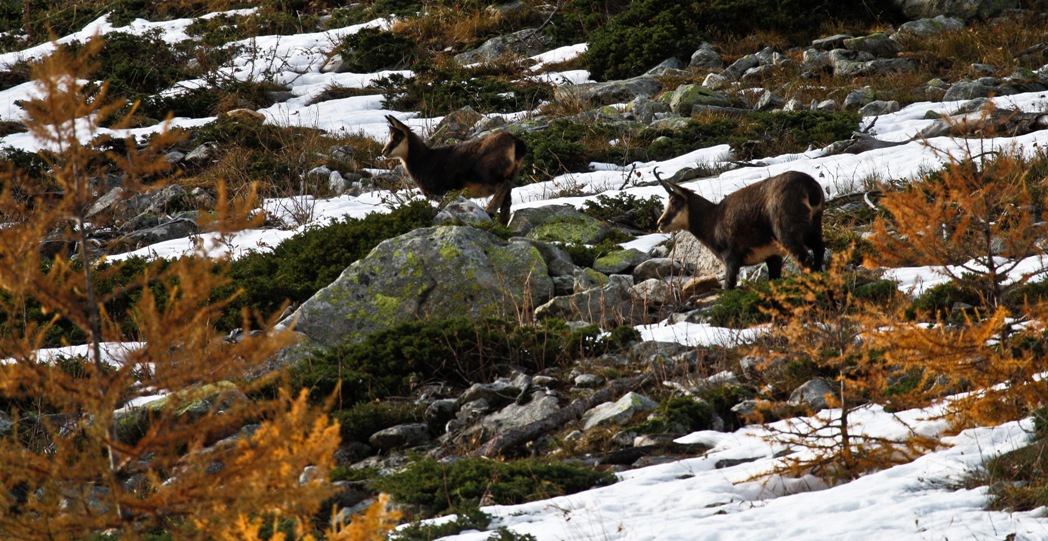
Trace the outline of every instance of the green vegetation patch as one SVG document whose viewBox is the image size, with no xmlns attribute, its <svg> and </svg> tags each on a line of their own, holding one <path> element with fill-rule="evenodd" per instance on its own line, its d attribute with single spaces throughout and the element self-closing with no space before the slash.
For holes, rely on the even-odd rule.
<svg viewBox="0 0 1048 541">
<path fill-rule="evenodd" d="M 434 62 L 424 59 L 411 67 L 415 75 L 411 77 L 395 74 L 376 80 L 374 85 L 384 95 L 384 108 L 405 111 L 418 111 L 425 117 L 441 116 L 467 106 L 479 111 L 506 113 L 532 109 L 552 97 L 552 87 L 548 84 L 525 77 L 524 67 L 508 63 L 487 63 L 473 67 L 463 67 L 452 61 Z"/>
<path fill-rule="evenodd" d="M 627 9 L 611 18 L 608 24 L 593 30 L 590 35 L 586 64 L 594 78 L 600 80 L 622 79 L 639 75 L 672 55 L 686 60 L 701 42 L 719 34 L 742 38 L 754 32 L 775 32 L 783 34 L 797 42 L 806 42 L 821 33 L 828 23 L 837 22 L 867 26 L 878 21 L 888 23 L 898 20 L 898 11 L 889 0 L 879 0 L 858 3 L 827 0 L 786 0 L 774 2 L 759 0 L 721 0 L 713 2 L 679 2 L 671 0 L 643 0 L 630 3 Z"/>
<path fill-rule="evenodd" d="M 511 505 L 575 493 L 616 482 L 615 476 L 607 472 L 598 472 L 591 467 L 536 459 L 500 462 L 482 458 L 465 458 L 449 463 L 442 463 L 429 457 L 415 462 L 400 472 L 374 480 L 372 484 L 380 491 L 388 493 L 399 503 L 418 506 L 429 516 L 478 507 L 482 498 L 489 498 L 492 504 Z"/>
</svg>

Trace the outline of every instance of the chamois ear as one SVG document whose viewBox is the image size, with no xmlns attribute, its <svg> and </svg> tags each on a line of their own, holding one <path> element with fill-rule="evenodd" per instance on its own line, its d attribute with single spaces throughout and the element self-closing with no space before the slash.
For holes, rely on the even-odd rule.
<svg viewBox="0 0 1048 541">
<path fill-rule="evenodd" d="M 410 129 L 408 126 L 391 115 L 386 115 L 385 119 L 386 118 L 391 128 L 395 128 L 402 131 L 409 131 Z"/>
<path fill-rule="evenodd" d="M 686 197 L 681 187 L 671 182 L 664 180 L 660 177 L 658 173 L 657 168 L 653 169 L 653 173 L 656 179 L 659 183 L 668 193 L 672 195 L 676 195 L 682 197 Z"/>
</svg>

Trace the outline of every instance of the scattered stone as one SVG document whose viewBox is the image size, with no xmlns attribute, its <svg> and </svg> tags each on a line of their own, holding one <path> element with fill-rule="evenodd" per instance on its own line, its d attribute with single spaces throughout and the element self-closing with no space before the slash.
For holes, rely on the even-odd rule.
<svg viewBox="0 0 1048 541">
<path fill-rule="evenodd" d="M 898 101 L 892 100 L 888 101 L 882 100 L 875 100 L 861 107 L 859 110 L 859 114 L 864 117 L 871 116 L 878 116 L 895 112 L 900 111 L 900 105 Z"/>
<path fill-rule="evenodd" d="M 590 430 L 597 427 L 620 424 L 627 421 L 637 414 L 642 412 L 654 410 L 658 404 L 649 398 L 634 392 L 629 392 L 617 401 L 604 403 L 586 412 L 582 418 L 584 430 Z"/>
<path fill-rule="evenodd" d="M 474 225 L 492 223 L 492 218 L 475 201 L 458 195 L 457 197 L 440 210 L 434 219 L 434 225 Z"/>
<path fill-rule="evenodd" d="M 595 270 L 604 274 L 618 274 L 626 272 L 630 272 L 638 265 L 651 258 L 649 255 L 636 249 L 630 248 L 631 249 L 613 251 L 597 258 L 594 262 L 592 268 Z"/>
<path fill-rule="evenodd" d="M 793 391 L 787 403 L 792 406 L 803 406 L 814 412 L 819 411 L 828 407 L 826 396 L 834 394 L 835 390 L 827 381 L 821 378 L 817 378 L 808 381 Z"/>
<path fill-rule="evenodd" d="M 689 67 L 707 70 L 718 70 L 722 69 L 724 65 L 722 59 L 711 44 L 707 42 L 703 42 L 690 58 Z"/>
<path fill-rule="evenodd" d="M 413 423 L 390 427 L 379 431 L 370 436 L 369 440 L 369 444 L 377 449 L 384 450 L 415 447 L 426 443 L 430 441 L 430 437 L 427 425 L 422 423 Z"/>
<path fill-rule="evenodd" d="M 604 382 L 604 378 L 600 376 L 592 374 L 582 374 L 575 377 L 574 382 L 575 386 L 581 388 L 593 389 L 601 386 Z"/>
<path fill-rule="evenodd" d="M 535 55 L 549 50 L 552 40 L 549 35 L 534 28 L 529 28 L 505 35 L 495 37 L 488 40 L 476 49 L 455 55 L 454 60 L 461 65 L 465 65 L 483 62 L 494 62 L 505 57 L 526 57 Z"/>
</svg>

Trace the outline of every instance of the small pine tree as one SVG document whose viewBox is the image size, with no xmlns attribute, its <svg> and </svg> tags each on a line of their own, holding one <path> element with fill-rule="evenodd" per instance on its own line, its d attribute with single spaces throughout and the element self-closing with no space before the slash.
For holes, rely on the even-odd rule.
<svg viewBox="0 0 1048 541">
<path fill-rule="evenodd" d="M 35 317 L 6 320 L 0 340 L 0 407 L 10 418 L 10 428 L 0 432 L 0 537 L 7 539 L 84 539 L 104 532 L 131 541 L 161 530 L 179 539 L 252 539 L 258 536 L 227 534 L 261 516 L 288 517 L 303 524 L 333 492 L 326 478 L 339 442 L 338 427 L 303 395 L 285 390 L 268 399 L 246 399 L 253 386 L 244 375 L 261 372 L 265 362 L 290 341 L 288 334 L 264 333 L 230 345 L 212 327 L 225 303 L 208 300 L 223 279 L 212 261 L 191 257 L 150 268 L 142 279 L 128 287 L 141 291 L 129 314 L 134 323 L 134 337 L 108 309 L 113 299 L 98 294 L 94 285 L 121 269 L 121 263 L 103 264 L 89 248 L 88 230 L 101 218 L 89 215 L 94 180 L 116 170 L 128 195 L 162 182 L 169 169 L 161 153 L 176 137 L 170 132 L 155 137 L 141 149 L 131 138 L 118 154 L 101 148 L 120 148 L 107 139 L 123 124 L 110 121 L 126 104 L 107 100 L 105 84 L 93 91 L 87 84 L 101 42 L 96 39 L 74 56 L 62 47 L 34 68 L 37 96 L 24 104 L 27 126 L 40 144 L 49 172 L 44 185 L 33 185 L 16 170 L 4 175 L 0 206 L 5 225 L 0 230 L 0 313 L 16 315 L 39 309 L 51 317 L 45 324 Z M 86 337 L 86 354 L 48 360 L 37 353 L 50 328 L 60 323 L 72 325 Z M 243 223 L 226 203 L 211 227 L 219 231 Z M 58 239 L 71 248 L 49 256 L 41 250 L 42 239 Z M 126 355 L 115 358 L 104 353 L 108 343 L 129 344 Z M 58 197 L 27 199 L 17 194 L 51 192 Z M 309 465 L 317 468 L 316 475 L 299 478 Z M 139 404 L 155 394 L 165 397 L 146 405 Z M 271 317 L 261 323 L 267 330 L 275 321 Z"/>
<path fill-rule="evenodd" d="M 805 451 L 784 458 L 784 467 L 778 472 L 792 475 L 813 474 L 829 481 L 855 478 L 865 473 L 916 458 L 932 444 L 929 440 L 915 436 L 908 439 L 888 439 L 869 435 L 853 426 L 855 413 L 881 398 L 899 373 L 899 369 L 887 362 L 882 344 L 870 340 L 870 334 L 878 332 L 890 319 L 888 306 L 899 299 L 869 300 L 856 293 L 858 276 L 844 267 L 851 258 L 849 252 L 835 255 L 828 270 L 823 273 L 808 273 L 772 284 L 763 302 L 773 321 L 764 342 L 778 344 L 797 362 L 811 363 L 815 372 L 832 381 L 836 391 L 825 396 L 829 408 L 819 412 L 805 411 L 808 416 L 795 418 L 770 426 L 772 441 Z M 753 355 L 766 355 L 767 351 L 757 345 Z"/>
</svg>

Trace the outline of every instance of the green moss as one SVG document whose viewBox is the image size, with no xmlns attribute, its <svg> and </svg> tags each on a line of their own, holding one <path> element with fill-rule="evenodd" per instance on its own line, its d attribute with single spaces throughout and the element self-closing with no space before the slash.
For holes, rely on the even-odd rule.
<svg viewBox="0 0 1048 541">
<path fill-rule="evenodd" d="M 635 428 L 639 433 L 654 435 L 669 433 L 683 433 L 711 429 L 714 415 L 714 408 L 709 403 L 688 397 L 673 397 L 666 401 L 660 403 L 648 420 Z"/>
</svg>

